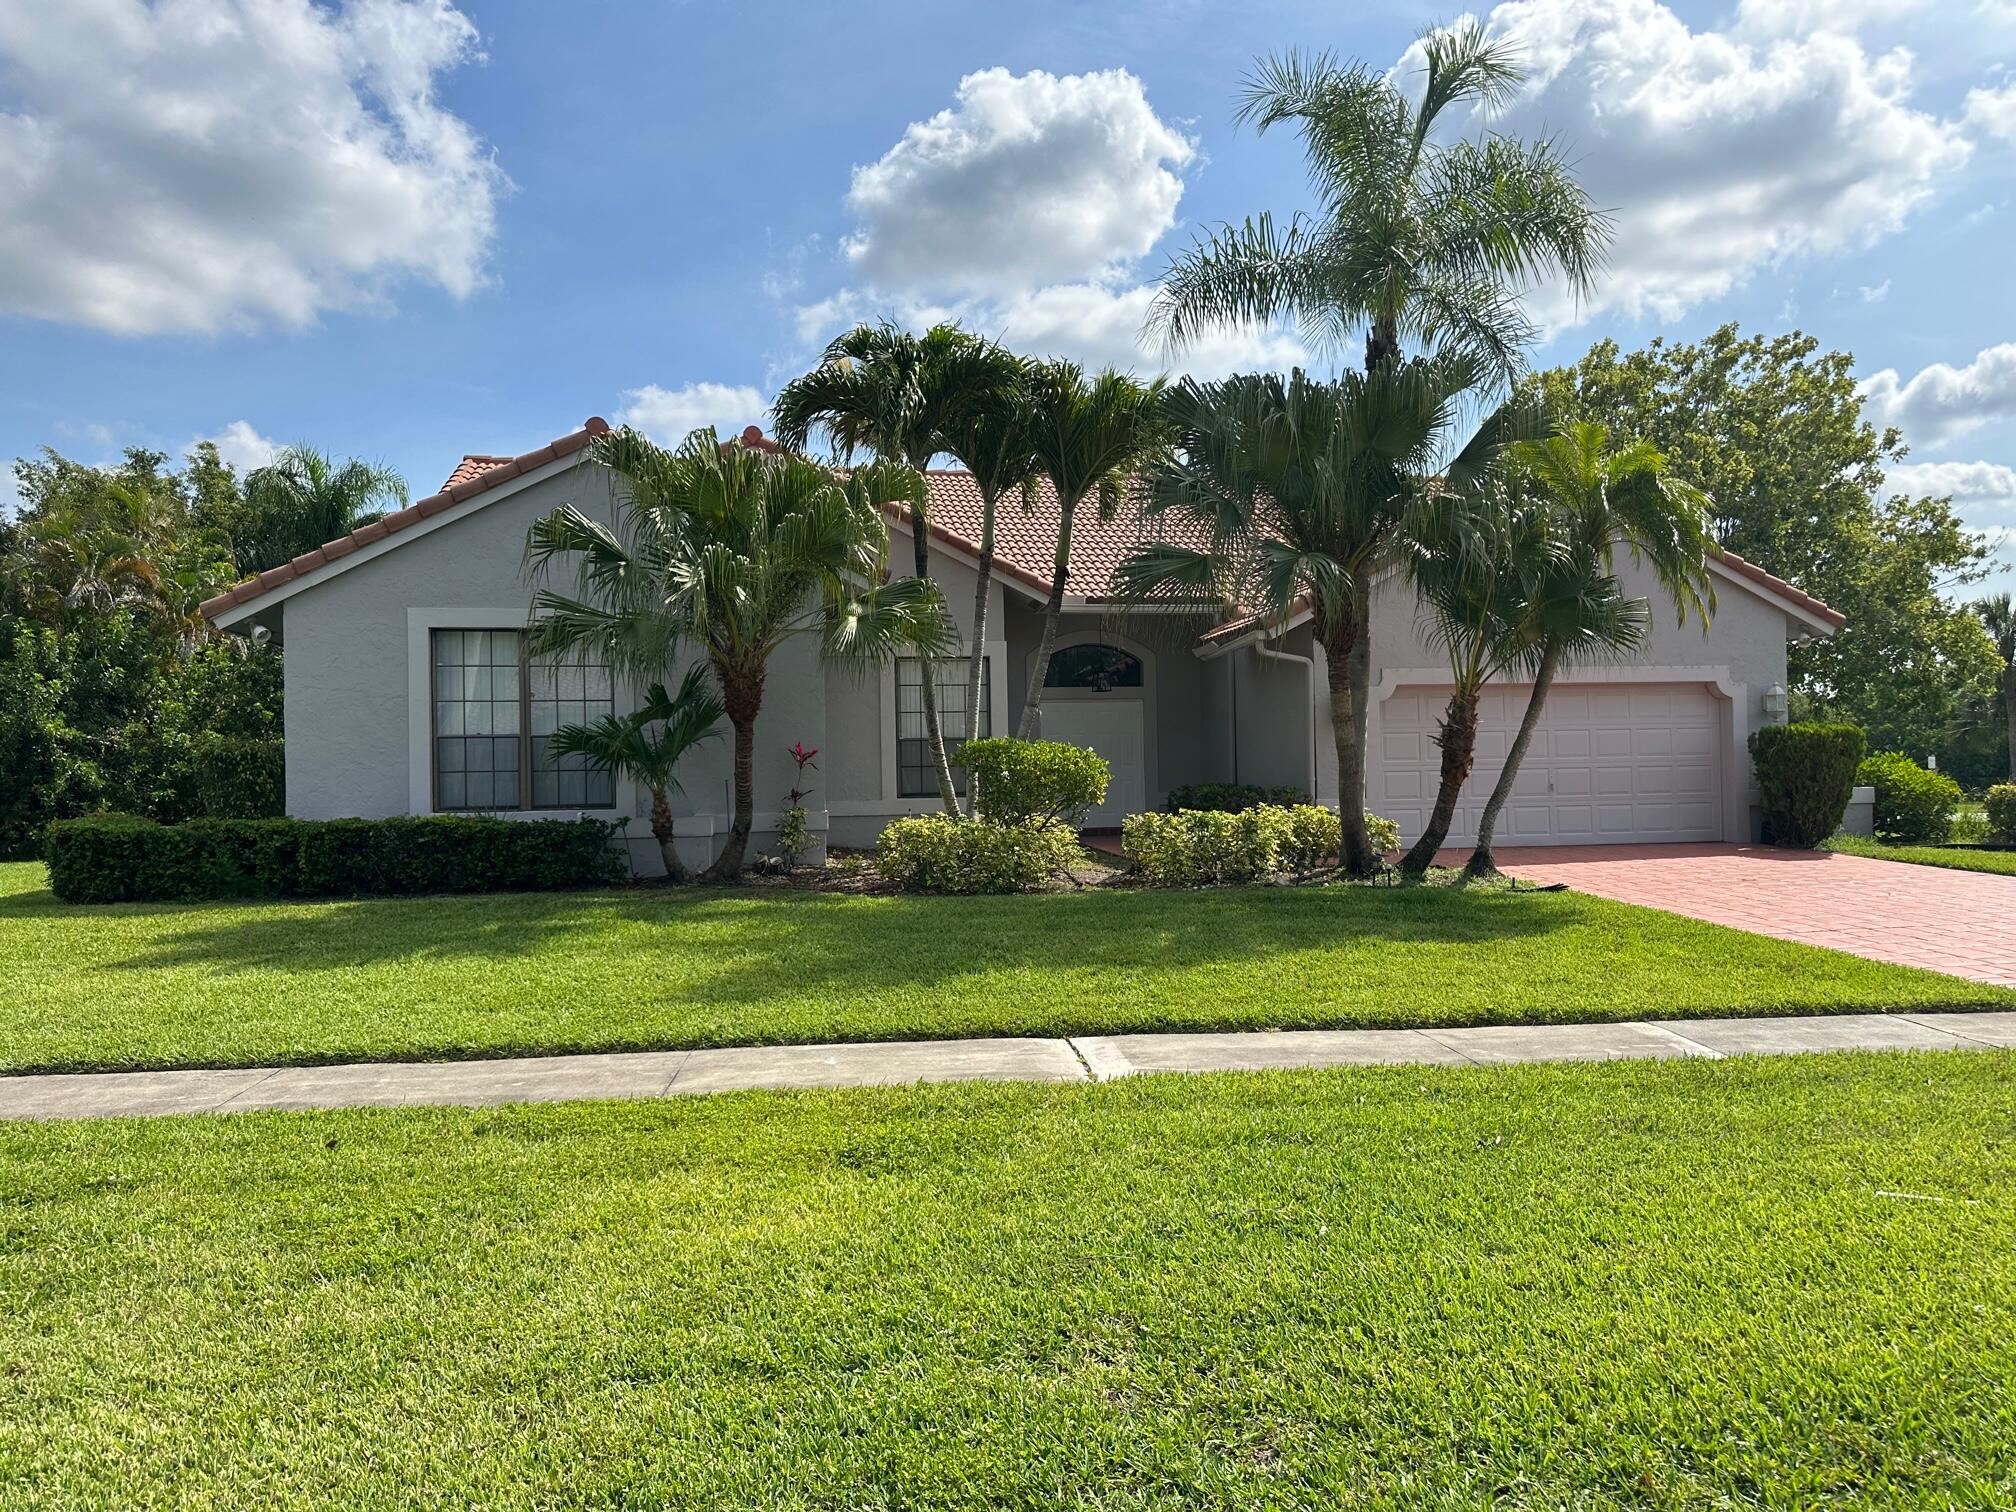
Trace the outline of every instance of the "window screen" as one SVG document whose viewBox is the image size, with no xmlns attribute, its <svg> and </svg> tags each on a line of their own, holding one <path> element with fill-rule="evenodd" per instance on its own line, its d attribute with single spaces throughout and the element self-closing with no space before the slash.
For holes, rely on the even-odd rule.
<svg viewBox="0 0 2016 1512">
<path fill-rule="evenodd" d="M 914 657 L 897 660 L 895 676 L 898 795 L 902 797 L 936 797 L 940 793 L 931 762 L 922 706 L 922 662 Z M 969 733 L 967 700 L 970 659 L 962 657 L 935 661 L 938 706 L 948 757 L 958 750 Z M 983 658 L 980 705 L 975 738 L 991 737 L 991 665 Z M 965 775 L 955 764 L 952 770 L 955 792 L 965 793 Z"/>
<path fill-rule="evenodd" d="M 614 774 L 592 769 L 584 757 L 554 757 L 549 750 L 552 733 L 563 725 L 593 723 L 613 713 L 613 682 L 607 665 L 540 659 L 525 665 L 522 634 L 515 630 L 440 629 L 432 632 L 435 807 L 441 811 L 492 811 L 525 808 L 590 808 L 614 805 Z"/>
</svg>

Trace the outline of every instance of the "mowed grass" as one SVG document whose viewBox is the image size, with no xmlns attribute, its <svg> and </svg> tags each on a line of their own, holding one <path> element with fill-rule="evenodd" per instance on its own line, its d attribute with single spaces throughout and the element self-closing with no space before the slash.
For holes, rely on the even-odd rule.
<svg viewBox="0 0 2016 1512">
<path fill-rule="evenodd" d="M 1165 1078 L 1080 1087 L 978 1086 L 488 1110 L 372 1111 L 0 1126 L 0 1502 L 10 1507 L 159 1504 L 776 1507 L 2012 1505 L 2016 1496 L 2016 1054 L 1981 1053 Z"/>
<path fill-rule="evenodd" d="M 1587 896 L 1427 889 L 1261 889 L 1171 894 L 1110 890 L 1005 898 L 945 899 L 770 893 L 627 891 L 286 904 L 62 906 L 46 891 L 39 866 L 8 866 L 0 881 L 0 1070 L 239 1065 L 787 1042 L 1217 1028 L 1428 1025 L 2016 1005 L 2015 992 L 1759 937 Z"/>
<path fill-rule="evenodd" d="M 2016 850 L 1971 849 L 1929 845 L 1893 845 L 1865 837 L 1837 836 L 1828 842 L 1828 849 L 1864 857 L 1959 870 L 2016 876 Z"/>
</svg>

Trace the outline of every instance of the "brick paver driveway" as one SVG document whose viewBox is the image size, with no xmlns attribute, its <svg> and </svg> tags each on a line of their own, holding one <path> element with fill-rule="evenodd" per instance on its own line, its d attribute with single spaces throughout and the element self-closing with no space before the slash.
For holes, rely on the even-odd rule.
<svg viewBox="0 0 2016 1512">
<path fill-rule="evenodd" d="M 1564 883 L 1578 891 L 1665 910 L 1770 936 L 2003 985 L 2016 986 L 2016 877 L 1980 874 L 1838 854 L 1718 844 L 1602 847 L 1530 847 L 1499 851 L 1503 870 L 1533 884 Z"/>
</svg>

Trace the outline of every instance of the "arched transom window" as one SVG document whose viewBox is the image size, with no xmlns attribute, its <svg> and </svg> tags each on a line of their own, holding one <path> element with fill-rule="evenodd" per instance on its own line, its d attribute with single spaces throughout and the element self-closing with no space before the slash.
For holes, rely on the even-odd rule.
<svg viewBox="0 0 2016 1512">
<path fill-rule="evenodd" d="M 1052 654 L 1044 681 L 1044 687 L 1106 691 L 1122 688 L 1139 688 L 1143 686 L 1143 667 L 1138 657 L 1116 646 L 1100 643 L 1088 643 L 1061 648 Z"/>
</svg>

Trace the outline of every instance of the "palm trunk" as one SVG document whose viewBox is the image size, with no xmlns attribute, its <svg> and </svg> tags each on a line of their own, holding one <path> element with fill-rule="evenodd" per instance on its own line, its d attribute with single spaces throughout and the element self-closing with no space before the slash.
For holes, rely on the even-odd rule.
<svg viewBox="0 0 2016 1512">
<path fill-rule="evenodd" d="M 1039 720 L 1041 699 L 1067 581 L 1072 529 L 1076 502 L 1060 500 L 1059 534 L 1053 561 L 1053 577 L 1050 594 L 1045 606 L 1043 626 L 1031 671 L 1017 737 L 1024 740 L 1035 738 Z"/>
<path fill-rule="evenodd" d="M 659 843 L 668 878 L 673 884 L 685 884 L 691 880 L 691 874 L 677 853 L 674 822 L 670 811 L 667 791 L 661 788 L 652 788 L 651 793 L 650 825 L 654 837 Z"/>
<path fill-rule="evenodd" d="M 2016 784 L 2016 662 L 2011 662 L 2004 670 L 2002 681 L 2009 749 L 2010 781 Z"/>
<path fill-rule="evenodd" d="M 1504 766 L 1480 817 L 1476 846 L 1464 869 L 1464 877 L 1474 880 L 1498 875 L 1493 850 L 1496 823 L 1511 795 L 1519 769 L 1528 748 L 1560 661 L 1561 649 L 1558 642 L 1550 642 L 1543 652 L 1519 729 L 1506 756 Z"/>
<path fill-rule="evenodd" d="M 1364 790 L 1369 713 L 1370 657 L 1370 573 L 1362 567 L 1354 571 L 1354 592 L 1348 620 L 1342 627 L 1329 627 L 1323 639 L 1339 780 L 1338 807 L 1341 831 L 1342 867 L 1348 876 L 1363 878 L 1377 874 L 1381 860 L 1371 846 L 1365 822 Z"/>
<path fill-rule="evenodd" d="M 753 771 L 755 723 L 762 699 L 764 676 L 760 667 L 753 672 L 739 669 L 725 674 L 716 669 L 722 685 L 723 700 L 733 731 L 733 814 L 729 834 L 721 852 L 703 875 L 707 881 L 735 881 L 741 876 L 753 825 Z"/>
<path fill-rule="evenodd" d="M 983 494 L 983 516 L 971 635 L 966 711 L 967 715 L 966 739 L 976 738 L 978 734 L 987 638 L 987 624 L 993 559 L 996 500 Z M 977 815 L 980 798 L 978 775 L 969 771 L 966 810 L 969 816 Z"/>
<path fill-rule="evenodd" d="M 927 655 L 920 655 L 921 701 L 928 749 L 945 814 L 957 818 L 959 811 L 945 747 L 937 698 L 935 662 Z M 914 508 L 911 513 L 911 530 L 914 552 L 915 577 L 925 581 L 930 581 L 928 519 L 922 508 Z"/>
<path fill-rule="evenodd" d="M 1426 872 L 1449 832 L 1460 793 L 1473 768 L 1481 689 L 1460 687 L 1450 698 L 1437 740 L 1441 750 L 1438 794 L 1425 829 L 1401 862 L 1402 873 L 1417 878 Z"/>
</svg>

